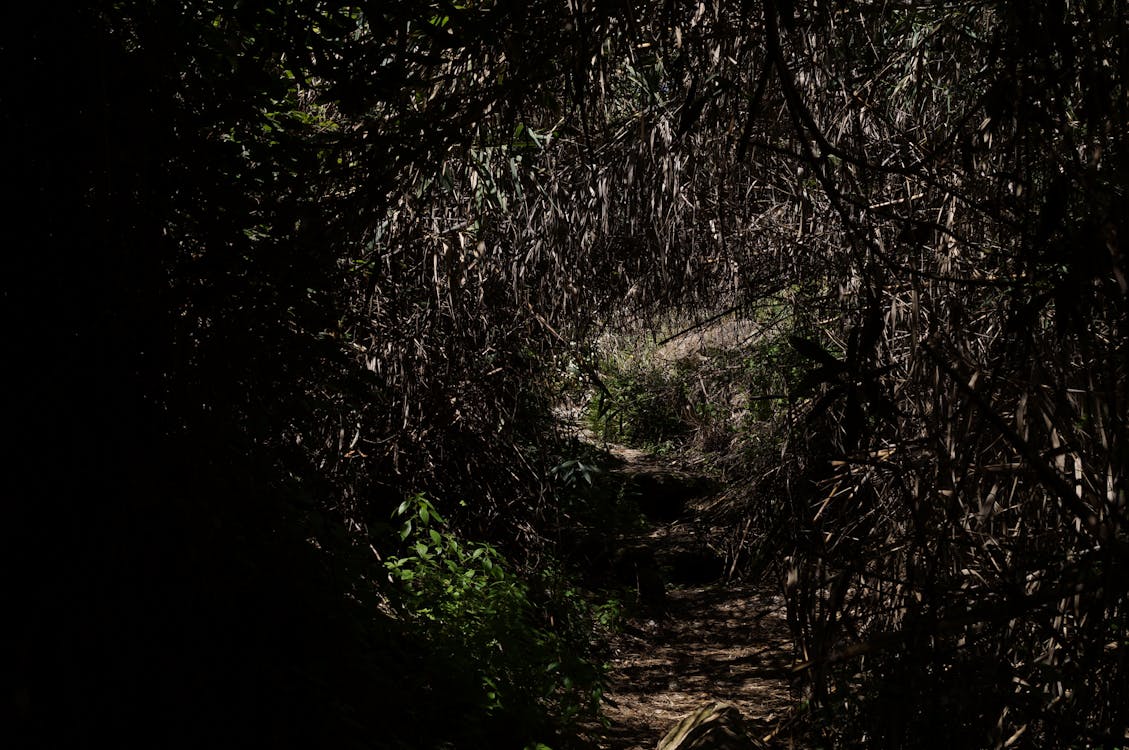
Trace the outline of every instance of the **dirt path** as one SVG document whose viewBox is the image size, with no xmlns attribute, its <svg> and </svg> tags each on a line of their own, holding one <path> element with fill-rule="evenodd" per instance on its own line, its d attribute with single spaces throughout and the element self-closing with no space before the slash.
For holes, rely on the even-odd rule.
<svg viewBox="0 0 1129 750">
<path fill-rule="evenodd" d="M 605 711 L 610 726 L 591 731 L 592 746 L 604 750 L 650 750 L 681 717 L 708 702 L 721 700 L 737 705 L 758 737 L 772 739 L 798 703 L 789 679 L 792 655 L 782 598 L 768 585 L 717 581 L 707 584 L 687 582 L 668 585 L 664 612 L 632 618 L 615 643 Z M 671 552 L 691 548 L 711 532 L 701 520 L 705 497 L 680 520 L 655 524 L 635 541 L 645 543 L 669 570 Z M 628 463 L 626 471 L 653 471 L 662 464 L 638 452 L 621 449 L 614 452 Z M 777 736 L 774 747 L 792 746 Z"/>
<path fill-rule="evenodd" d="M 676 588 L 669 593 L 670 606 L 665 621 L 642 621 L 621 637 L 613 662 L 605 714 L 612 724 L 596 738 L 596 747 L 609 750 L 652 749 L 680 717 L 711 701 L 721 700 L 736 704 L 760 737 L 767 739 L 796 703 L 787 680 L 792 655 L 780 604 L 767 592 L 749 586 Z"/>
</svg>

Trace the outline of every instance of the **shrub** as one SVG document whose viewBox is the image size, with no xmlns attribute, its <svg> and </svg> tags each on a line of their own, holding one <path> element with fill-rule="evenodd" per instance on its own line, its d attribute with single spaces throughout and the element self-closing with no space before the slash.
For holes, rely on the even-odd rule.
<svg viewBox="0 0 1129 750">
<path fill-rule="evenodd" d="M 449 664 L 445 673 L 464 683 L 457 688 L 469 692 L 473 715 L 485 716 L 488 724 L 505 723 L 513 739 L 527 744 L 572 724 L 577 718 L 596 714 L 602 694 L 604 672 L 599 639 L 592 636 L 598 619 L 590 604 L 550 565 L 525 581 L 497 549 L 488 544 L 463 541 L 452 532 L 426 496 L 416 494 L 397 508 L 403 552 L 384 563 L 394 584 L 401 615 L 423 630 L 438 659 Z"/>
<path fill-rule="evenodd" d="M 591 429 L 606 440 L 641 446 L 658 447 L 678 440 L 688 435 L 694 429 L 690 419 L 694 412 L 688 393 L 684 368 L 640 362 L 616 366 L 604 377 L 608 391 L 593 399 L 587 417 Z"/>
</svg>

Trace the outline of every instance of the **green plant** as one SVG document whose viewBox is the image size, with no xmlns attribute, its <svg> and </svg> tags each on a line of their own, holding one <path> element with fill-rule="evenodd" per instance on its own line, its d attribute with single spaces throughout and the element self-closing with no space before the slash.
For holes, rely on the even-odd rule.
<svg viewBox="0 0 1129 750">
<path fill-rule="evenodd" d="M 525 581 L 499 551 L 489 544 L 463 541 L 451 531 L 428 498 L 418 494 L 402 502 L 394 514 L 400 521 L 401 554 L 384 563 L 397 590 L 400 614 L 423 628 L 437 656 L 455 667 L 469 683 L 477 707 L 488 717 L 505 717 L 507 723 L 526 731 L 525 741 L 548 730 L 552 716 L 566 725 L 580 716 L 596 713 L 602 693 L 604 669 L 593 633 L 599 618 L 575 588 L 550 566 Z"/>
<path fill-rule="evenodd" d="M 684 437 L 691 432 L 693 426 L 689 420 L 693 413 L 693 406 L 688 395 L 687 381 L 681 368 L 637 362 L 614 367 L 604 380 L 608 390 L 594 398 L 586 418 L 592 430 L 607 440 L 645 446 L 654 446 Z"/>
</svg>

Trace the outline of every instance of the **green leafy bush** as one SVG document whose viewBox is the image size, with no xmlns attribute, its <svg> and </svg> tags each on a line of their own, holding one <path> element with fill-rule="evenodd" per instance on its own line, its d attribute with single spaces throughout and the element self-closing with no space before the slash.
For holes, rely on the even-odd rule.
<svg viewBox="0 0 1129 750">
<path fill-rule="evenodd" d="M 647 355 L 627 357 L 620 362 L 613 358 L 605 366 L 604 381 L 607 390 L 592 396 L 587 417 L 589 427 L 603 439 L 657 450 L 678 449 L 693 445 L 705 452 L 728 452 L 734 440 L 746 441 L 750 433 L 763 433 L 786 412 L 790 383 L 803 377 L 797 367 L 798 356 L 791 350 L 784 336 L 767 336 L 730 346 L 704 346 L 691 355 L 674 360 Z"/>
<path fill-rule="evenodd" d="M 464 541 L 453 534 L 428 498 L 418 494 L 403 502 L 396 511 L 403 552 L 385 563 L 398 595 L 397 605 L 402 615 L 424 630 L 438 658 L 452 666 L 452 679 L 462 679 L 479 714 L 504 721 L 521 742 L 531 742 L 598 710 L 603 687 L 604 671 L 599 639 L 593 636 L 600 615 L 563 576 L 549 566 L 524 580 L 498 550 L 489 544 Z"/>
<path fill-rule="evenodd" d="M 593 431 L 606 440 L 651 447 L 659 447 L 676 441 L 688 435 L 694 427 L 690 419 L 694 414 L 685 373 L 686 367 L 679 363 L 673 365 L 656 365 L 645 362 L 635 362 L 623 365 L 614 365 L 604 380 L 608 390 L 592 400 L 588 415 L 588 422 Z"/>
</svg>

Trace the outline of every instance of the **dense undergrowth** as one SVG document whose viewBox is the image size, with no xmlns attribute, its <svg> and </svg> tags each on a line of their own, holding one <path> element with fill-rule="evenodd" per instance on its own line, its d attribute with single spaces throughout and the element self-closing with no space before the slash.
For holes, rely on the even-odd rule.
<svg viewBox="0 0 1129 750">
<path fill-rule="evenodd" d="M 604 342 L 600 388 L 593 388 L 585 400 L 585 424 L 600 438 L 662 453 L 689 454 L 715 462 L 718 468 L 767 455 L 780 446 L 789 410 L 797 394 L 812 388 L 806 381 L 805 361 L 792 342 L 797 339 L 796 324 L 783 301 L 770 300 L 749 309 L 732 310 L 701 323 L 681 319 L 678 325 L 667 324 L 656 331 L 674 331 L 665 335 L 639 327 L 627 327 Z"/>
<path fill-rule="evenodd" d="M 614 604 L 598 607 L 550 560 L 523 575 L 491 544 L 462 541 L 453 533 L 431 503 L 421 495 L 404 502 L 397 511 L 400 538 L 406 546 L 400 556 L 388 558 L 384 564 L 397 586 L 390 591 L 395 609 L 424 633 L 432 652 L 447 662 L 451 674 L 467 684 L 462 690 L 476 698 L 478 711 L 488 719 L 501 716 L 515 736 L 549 741 L 578 719 L 591 719 L 598 713 L 608 648 L 598 635 L 614 623 Z M 559 725 L 546 724 L 545 716 L 553 716 Z"/>
</svg>

